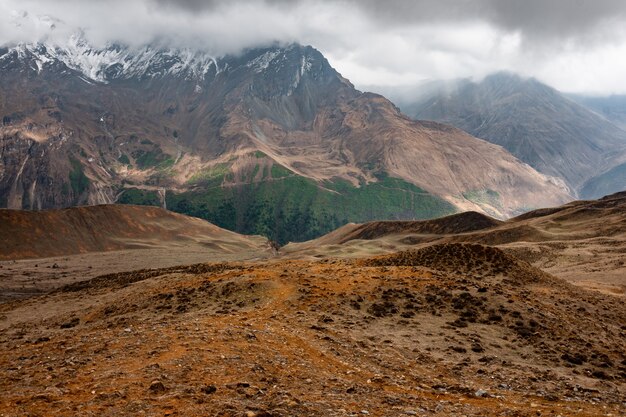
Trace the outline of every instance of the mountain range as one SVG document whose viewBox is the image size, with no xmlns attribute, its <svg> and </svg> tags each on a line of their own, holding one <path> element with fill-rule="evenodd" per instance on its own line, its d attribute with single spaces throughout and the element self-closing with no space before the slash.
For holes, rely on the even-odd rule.
<svg viewBox="0 0 626 417">
<path fill-rule="evenodd" d="M 111 202 L 162 205 L 179 212 L 205 218 L 225 228 L 249 234 L 262 234 L 280 242 L 313 238 L 347 222 L 380 219 L 421 219 L 472 209 L 498 217 L 512 216 L 532 208 L 561 204 L 573 197 L 562 179 L 541 174 L 502 148 L 453 127 L 429 121 L 413 121 L 383 96 L 357 91 L 315 48 L 295 44 L 247 50 L 236 56 L 215 57 L 197 50 L 174 49 L 153 45 L 137 48 L 119 45 L 94 48 L 78 34 L 62 45 L 42 43 L 13 45 L 0 50 L 0 150 L 0 207 L 42 209 Z"/>
<path fill-rule="evenodd" d="M 594 111 L 593 100 L 579 97 L 578 102 L 535 79 L 524 78 L 511 73 L 501 72 L 489 76 L 478 82 L 465 79 L 448 82 L 434 82 L 423 85 L 410 97 L 402 99 L 400 106 L 407 114 L 417 119 L 433 120 L 452 125 L 495 144 L 501 145 L 517 157 L 542 173 L 563 179 L 573 194 L 585 198 L 595 198 L 626 189 L 626 132 L 620 125 L 619 99 L 613 107 L 604 106 L 605 112 Z"/>
</svg>

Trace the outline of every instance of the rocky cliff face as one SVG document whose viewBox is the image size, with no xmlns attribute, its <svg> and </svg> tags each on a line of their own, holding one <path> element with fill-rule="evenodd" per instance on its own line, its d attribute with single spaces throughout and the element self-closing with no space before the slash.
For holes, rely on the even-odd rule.
<svg viewBox="0 0 626 417">
<path fill-rule="evenodd" d="M 249 233 L 274 233 L 277 224 L 291 224 L 288 230 L 308 230 L 307 238 L 347 221 L 362 221 L 375 218 L 425 218 L 470 208 L 503 217 L 529 208 L 559 204 L 570 198 L 567 191 L 557 180 L 540 174 L 499 147 L 442 124 L 413 122 L 383 97 L 358 91 L 314 48 L 296 45 L 249 50 L 237 56 L 214 57 L 198 51 L 168 49 L 151 46 L 137 49 L 116 45 L 97 50 L 77 36 L 63 46 L 42 44 L 14 46 L 0 50 L 0 117 L 0 204 L 5 207 L 39 209 L 74 205 L 119 202 L 168 204 L 168 208 L 204 217 L 220 225 Z"/>
</svg>

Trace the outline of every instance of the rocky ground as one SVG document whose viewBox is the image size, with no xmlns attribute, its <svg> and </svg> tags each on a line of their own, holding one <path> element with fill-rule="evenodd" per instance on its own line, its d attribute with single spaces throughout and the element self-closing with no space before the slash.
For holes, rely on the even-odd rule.
<svg viewBox="0 0 626 417">
<path fill-rule="evenodd" d="M 0 416 L 117 416 L 121 415 L 174 416 L 400 416 L 618 416 L 626 414 L 626 308 L 621 297 L 578 288 L 498 249 L 474 244 L 441 244 L 414 251 L 361 259 L 285 260 L 239 263 L 204 264 L 115 274 L 64 287 L 51 294 L 0 304 Z"/>
</svg>

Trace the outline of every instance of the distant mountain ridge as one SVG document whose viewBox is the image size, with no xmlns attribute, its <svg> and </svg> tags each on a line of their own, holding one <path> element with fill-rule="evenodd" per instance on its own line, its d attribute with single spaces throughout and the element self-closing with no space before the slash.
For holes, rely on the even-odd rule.
<svg viewBox="0 0 626 417">
<path fill-rule="evenodd" d="M 71 38 L 66 45 L 18 45 L 0 50 L 0 117 L 0 206 L 15 208 L 57 208 L 79 204 L 120 203 L 166 205 L 169 209 L 207 219 L 222 227 L 248 234 L 263 234 L 281 242 L 311 238 L 349 221 L 430 218 L 472 208 L 502 218 L 533 208 L 559 204 L 572 198 L 559 180 L 540 174 L 502 149 L 444 124 L 411 121 L 384 97 L 358 91 L 314 48 L 295 44 L 247 50 L 236 56 L 213 57 L 202 52 L 149 46 L 134 48 L 112 45 L 97 50 L 80 38 Z"/>
<path fill-rule="evenodd" d="M 618 95 L 600 96 L 576 94 L 567 94 L 567 97 L 597 113 L 622 129 L 626 129 L 626 95 Z"/>
<path fill-rule="evenodd" d="M 573 192 L 595 197 L 626 188 L 626 179 L 619 180 L 624 186 L 600 186 L 598 193 L 591 189 L 588 182 L 626 161 L 626 132 L 604 118 L 568 98 L 552 88 L 534 79 L 526 79 L 510 73 L 496 73 L 479 82 L 460 80 L 448 83 L 433 83 L 423 86 L 414 99 L 400 106 L 405 112 L 416 119 L 433 120 L 453 125 L 481 138 L 503 146 L 513 154 L 543 173 L 564 179 Z"/>
</svg>

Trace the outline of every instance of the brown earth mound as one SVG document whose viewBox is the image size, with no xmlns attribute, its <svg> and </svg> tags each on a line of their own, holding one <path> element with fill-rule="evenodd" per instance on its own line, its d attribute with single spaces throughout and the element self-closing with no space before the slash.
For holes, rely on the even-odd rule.
<svg viewBox="0 0 626 417">
<path fill-rule="evenodd" d="M 154 269 L 147 269 L 102 275 L 89 280 L 76 282 L 62 287 L 57 291 L 64 292 L 74 292 L 86 289 L 97 289 L 122 287 L 151 278 L 173 273 L 202 274 L 220 272 L 230 269 L 238 269 L 234 265 L 218 263 L 218 264 L 201 264 L 188 265 Z"/>
<path fill-rule="evenodd" d="M 535 210 L 525 213 L 510 220 L 509 222 L 517 222 L 545 217 L 558 218 L 563 217 L 563 221 L 569 219 L 572 213 L 579 213 L 578 219 L 590 219 L 609 214 L 617 214 L 619 213 L 626 214 L 626 192 L 622 192 L 609 195 L 597 200 L 589 200 L 575 201 L 559 207 L 545 208 Z"/>
<path fill-rule="evenodd" d="M 213 247 L 227 252 L 242 248 L 258 247 L 262 239 L 244 236 L 222 229 L 203 220 L 174 213 L 157 207 L 139 206 L 102 205 L 78 207 L 60 210 L 38 211 L 0 210 L 0 260 L 4 260 L 61 256 L 89 252 L 101 252 L 115 250 L 152 247 L 169 242 L 194 242 Z"/>
<path fill-rule="evenodd" d="M 470 232 L 492 228 L 502 224 L 502 222 L 477 212 L 469 211 L 431 220 L 421 221 L 379 221 L 366 223 L 346 230 L 346 234 L 342 236 L 335 236 L 339 243 L 345 243 L 352 240 L 362 239 L 363 240 L 371 240 L 390 235 L 401 234 L 432 234 L 430 235 L 456 234 Z"/>
<path fill-rule="evenodd" d="M 474 213 L 461 214 L 423 222 L 377 222 L 358 225 L 353 223 L 312 241 L 288 245 L 280 251 L 292 258 L 307 256 L 318 258 L 333 256 L 347 258 L 364 258 L 420 248 L 429 245 L 451 243 L 472 243 L 486 245 L 496 245 L 501 249 L 553 275 L 585 287 L 608 293 L 622 295 L 626 294 L 626 192 L 621 192 L 596 200 L 572 202 L 563 206 L 536 210 L 504 222 L 498 222 Z"/>
<path fill-rule="evenodd" d="M 472 244 L 450 243 L 452 244 L 438 244 L 412 251 L 405 251 L 362 261 L 365 266 L 417 266 L 426 267 L 431 269 L 459 274 L 486 277 L 505 276 L 518 282 L 530 282 L 550 279 L 549 275 L 527 263 L 494 247 Z"/>
<path fill-rule="evenodd" d="M 543 242 L 555 239 L 555 237 L 535 226 L 523 224 L 513 224 L 506 227 L 502 227 L 473 234 L 456 236 L 451 237 L 450 240 L 457 242 L 473 242 L 488 245 L 502 245 L 514 242 Z"/>
</svg>

